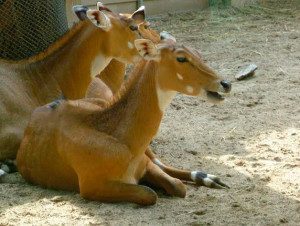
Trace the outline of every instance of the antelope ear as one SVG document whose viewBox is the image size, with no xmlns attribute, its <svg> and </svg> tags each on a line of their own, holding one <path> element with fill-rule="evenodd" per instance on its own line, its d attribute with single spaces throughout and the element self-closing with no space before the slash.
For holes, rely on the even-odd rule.
<svg viewBox="0 0 300 226">
<path fill-rule="evenodd" d="M 104 11 L 113 12 L 105 6 L 102 2 L 97 2 L 97 9 L 100 11 Z"/>
<path fill-rule="evenodd" d="M 159 61 L 160 59 L 160 51 L 158 50 L 153 42 L 147 39 L 136 39 L 134 43 L 136 48 L 141 56 L 145 59 L 148 60 L 154 60 Z"/>
<path fill-rule="evenodd" d="M 149 28 L 150 24 L 150 23 L 145 21 L 145 22 L 139 24 L 138 26 L 138 30 L 142 38 L 143 37 L 144 39 L 148 39 L 155 43 L 159 43 L 161 39 L 160 40 L 160 36 L 156 31 Z"/>
<path fill-rule="evenodd" d="M 175 43 L 176 43 L 176 38 L 170 34 L 170 33 L 166 31 L 162 31 L 160 34 L 160 39 L 163 40 L 169 40 Z"/>
<path fill-rule="evenodd" d="M 88 19 L 96 26 L 100 28 L 105 31 L 109 31 L 111 27 L 111 22 L 108 16 L 105 15 L 102 11 L 96 10 L 91 10 L 89 9 L 86 14 Z"/>
<path fill-rule="evenodd" d="M 130 18 L 132 18 L 137 24 L 141 23 L 145 21 L 145 6 L 142 6 L 132 14 Z"/>
<path fill-rule="evenodd" d="M 74 15 L 75 13 L 80 20 L 84 20 L 87 19 L 87 11 L 89 10 L 88 7 L 81 5 L 76 5 L 72 7 L 74 8 L 73 9 Z"/>
</svg>

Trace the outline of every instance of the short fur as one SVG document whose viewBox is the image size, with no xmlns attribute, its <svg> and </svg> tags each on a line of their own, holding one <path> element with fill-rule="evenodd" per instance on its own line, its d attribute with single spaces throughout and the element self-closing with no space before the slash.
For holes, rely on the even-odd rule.
<svg viewBox="0 0 300 226">
<path fill-rule="evenodd" d="M 108 31 L 103 31 L 92 24 L 89 20 L 81 21 L 59 40 L 52 45 L 45 51 L 37 55 L 24 60 L 14 62 L 10 61 L 0 60 L 0 94 L 1 98 L 0 103 L 0 161 L 9 158 L 14 159 L 22 137 L 24 129 L 34 108 L 45 104 L 57 98 L 62 94 L 68 99 L 76 99 L 83 98 L 90 83 L 93 75 L 91 75 L 91 64 L 98 55 L 100 54 L 109 58 L 116 58 L 128 62 L 132 62 L 138 55 L 137 49 L 128 49 L 128 42 L 133 42 L 138 37 L 136 32 L 129 29 L 130 25 L 135 24 L 134 19 L 121 16 L 106 12 L 112 23 L 112 28 Z"/>
<path fill-rule="evenodd" d="M 157 196 L 155 192 L 149 188 L 137 184 L 140 180 L 144 179 L 165 189 L 168 194 L 184 197 L 186 192 L 185 187 L 180 180 L 170 177 L 151 161 L 145 152 L 150 142 L 157 133 L 163 114 L 159 106 L 162 96 L 158 96 L 158 89 L 166 91 L 171 90 L 195 96 L 199 95 L 201 90 L 216 91 L 221 90 L 220 78 L 197 57 L 187 49 L 169 44 L 163 45 L 157 53 L 161 56 L 159 61 L 142 61 L 135 69 L 131 78 L 115 98 L 108 103 L 99 99 L 84 99 L 76 101 L 64 101 L 55 109 L 51 109 L 46 106 L 36 109 L 27 128 L 17 157 L 18 167 L 21 174 L 27 181 L 50 188 L 78 191 L 84 198 L 101 201 L 115 202 L 120 201 L 127 201 L 145 205 L 155 204 Z M 190 60 L 185 63 L 180 63 L 176 59 L 183 56 Z M 185 88 L 187 85 L 192 86 L 194 91 L 192 94 L 187 92 Z M 177 80 L 177 72 L 183 76 L 184 80 Z"/>
</svg>

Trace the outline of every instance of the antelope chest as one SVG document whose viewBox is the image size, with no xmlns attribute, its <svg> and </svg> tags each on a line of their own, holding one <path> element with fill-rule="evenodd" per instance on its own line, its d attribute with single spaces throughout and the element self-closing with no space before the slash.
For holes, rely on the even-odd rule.
<svg viewBox="0 0 300 226">
<path fill-rule="evenodd" d="M 122 177 L 121 181 L 125 183 L 136 184 L 139 182 L 139 181 L 144 175 L 146 171 L 146 159 L 144 153 L 143 155 L 139 155 L 131 159 L 125 172 Z"/>
</svg>

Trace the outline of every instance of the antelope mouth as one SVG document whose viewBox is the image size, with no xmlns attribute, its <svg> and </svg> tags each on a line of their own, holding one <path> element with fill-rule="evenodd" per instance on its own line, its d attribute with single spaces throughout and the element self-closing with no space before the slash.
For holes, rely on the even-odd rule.
<svg viewBox="0 0 300 226">
<path fill-rule="evenodd" d="M 226 98 L 220 94 L 221 93 L 210 91 L 206 91 L 207 95 L 208 98 L 214 100 L 218 101 L 222 101 Z"/>
</svg>

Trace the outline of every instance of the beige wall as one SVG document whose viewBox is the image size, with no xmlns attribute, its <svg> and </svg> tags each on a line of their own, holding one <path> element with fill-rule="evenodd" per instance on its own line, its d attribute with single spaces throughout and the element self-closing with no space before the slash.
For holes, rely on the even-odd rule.
<svg viewBox="0 0 300 226">
<path fill-rule="evenodd" d="M 160 14 L 168 12 L 178 11 L 183 10 L 198 9 L 202 9 L 208 7 L 209 0 L 144 0 L 144 4 L 146 7 L 146 11 L 147 15 L 151 15 Z M 109 7 L 112 11 L 117 12 L 129 13 L 134 11 L 137 7 L 137 0 L 101 0 L 105 5 Z M 72 12 L 72 6 L 79 4 L 85 5 L 94 8 L 98 0 L 66 0 L 67 8 L 67 14 L 70 27 L 77 19 Z M 265 1 L 263 0 L 231 0 L 232 5 L 236 7 L 240 7 L 258 2 Z"/>
<path fill-rule="evenodd" d="M 146 7 L 146 11 L 148 15 L 162 14 L 162 13 L 178 11 L 182 10 L 201 9 L 208 7 L 208 0 L 147 0 L 143 2 Z"/>
<path fill-rule="evenodd" d="M 261 1 L 263 0 L 231 0 L 231 2 L 232 6 L 239 7 L 244 7 L 242 6 L 253 4 Z"/>
<path fill-rule="evenodd" d="M 107 6 L 112 10 L 116 12 L 129 12 L 135 9 L 137 5 L 136 0 L 103 0 L 101 2 L 103 3 Z M 76 19 L 71 10 L 73 5 L 78 5 L 80 4 L 85 5 L 91 8 L 93 8 L 95 7 L 98 0 L 66 0 L 68 16 L 69 21 L 73 21 Z"/>
<path fill-rule="evenodd" d="M 200 9 L 204 9 L 202 8 L 208 7 L 208 0 L 144 0 L 144 4 L 146 7 L 146 11 L 147 15 L 152 15 L 181 10 Z M 129 12 L 133 12 L 137 7 L 137 0 L 102 0 L 103 3 L 115 12 L 122 12 L 124 13 Z M 70 26 L 77 20 L 75 16 L 72 12 L 72 6 L 79 4 L 85 5 L 91 7 L 95 7 L 98 0 L 66 0 L 67 8 L 67 14 Z"/>
</svg>

